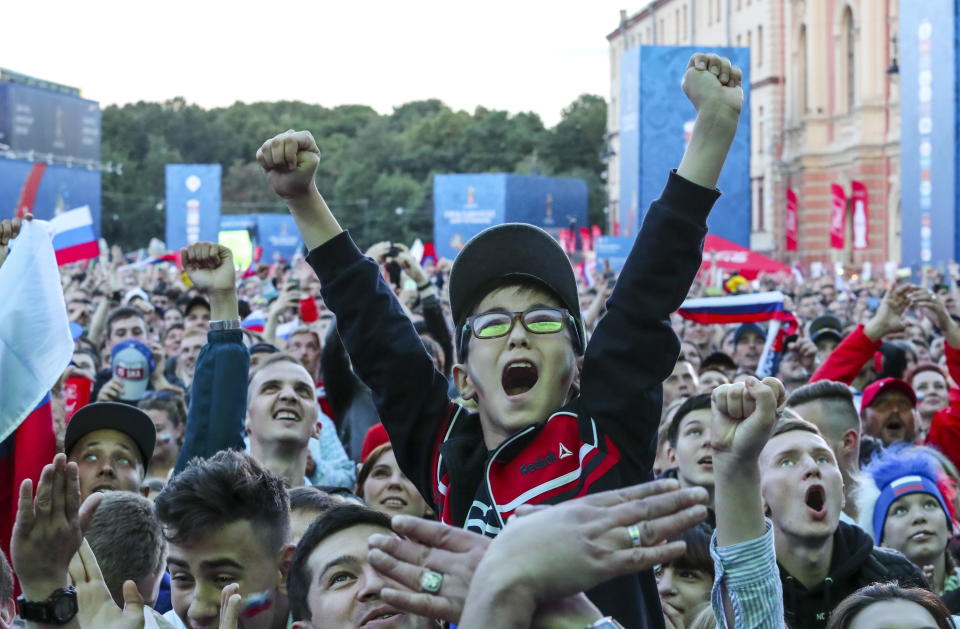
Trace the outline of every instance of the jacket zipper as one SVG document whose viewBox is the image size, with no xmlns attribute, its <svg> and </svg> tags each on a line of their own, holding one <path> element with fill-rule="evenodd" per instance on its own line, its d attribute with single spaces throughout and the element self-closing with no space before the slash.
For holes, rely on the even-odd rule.
<svg viewBox="0 0 960 629">
<path fill-rule="evenodd" d="M 502 518 L 499 511 L 497 501 L 493 493 L 489 474 L 492 464 L 497 458 L 500 452 L 513 441 L 535 429 L 537 425 L 531 425 L 522 431 L 505 440 L 494 452 L 487 463 L 485 474 L 485 480 L 490 498 L 492 502 L 492 507 L 501 525 L 501 530 L 505 527 L 505 523 Z"/>
</svg>

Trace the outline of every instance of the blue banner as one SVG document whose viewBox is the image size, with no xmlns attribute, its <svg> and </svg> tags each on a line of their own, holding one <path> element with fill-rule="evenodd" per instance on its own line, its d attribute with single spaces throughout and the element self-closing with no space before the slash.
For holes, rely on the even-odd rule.
<svg viewBox="0 0 960 629">
<path fill-rule="evenodd" d="M 742 68 L 745 98 L 736 135 L 719 178 L 718 187 L 723 194 L 710 213 L 708 226 L 711 233 L 746 247 L 750 246 L 751 209 L 750 156 L 749 49 L 740 47 L 641 46 L 625 51 L 621 57 L 621 112 L 619 138 L 620 178 L 620 235 L 635 237 L 651 202 L 660 196 L 671 168 L 678 166 L 693 130 L 696 112 L 679 87 L 693 52 L 706 51 L 725 56 Z"/>
<path fill-rule="evenodd" d="M 221 166 L 217 164 L 166 164 L 166 243 L 169 250 L 176 250 L 198 241 L 216 242 L 220 228 L 221 194 Z"/>
<path fill-rule="evenodd" d="M 560 228 L 585 227 L 587 219 L 588 189 L 586 183 L 581 179 L 501 174 L 451 174 L 434 176 L 434 240 L 438 256 L 452 259 L 469 239 L 487 227 L 506 222 L 525 222 L 541 227 L 555 235 Z"/>
<path fill-rule="evenodd" d="M 2 82 L 0 86 L 0 144 L 5 144 L 16 152 L 28 151 L 83 160 L 99 161 L 100 157 L 101 131 L 101 114 L 98 103 L 42 88 L 11 82 Z"/>
<path fill-rule="evenodd" d="M 956 131 L 957 113 L 956 86 L 958 67 L 956 56 L 957 17 L 954 0 L 925 0 L 921 2 L 907 0 L 900 2 L 899 48 L 900 52 L 901 170 L 901 221 L 902 263 L 910 266 L 956 260 L 960 251 L 960 235 L 955 214 L 958 201 L 957 179 L 958 173 Z"/>
<path fill-rule="evenodd" d="M 33 168 L 43 169 L 39 179 L 33 210 L 34 215 L 42 219 L 49 219 L 62 212 L 86 205 L 90 208 L 96 234 L 100 237 L 101 209 L 101 171 L 82 168 L 70 168 L 65 166 L 40 164 L 17 160 L 0 159 L 0 219 L 14 217 L 18 202 Z"/>
<path fill-rule="evenodd" d="M 302 241 L 293 218 L 289 213 L 265 213 L 258 215 L 258 224 L 257 235 L 253 242 L 263 248 L 261 260 L 271 262 L 281 259 L 290 262 L 298 248 L 302 246 Z"/>
<path fill-rule="evenodd" d="M 634 237 L 629 237 L 601 236 L 595 240 L 596 264 L 598 269 L 604 268 L 603 263 L 607 262 L 612 272 L 619 273 L 622 269 L 634 243 Z"/>
</svg>

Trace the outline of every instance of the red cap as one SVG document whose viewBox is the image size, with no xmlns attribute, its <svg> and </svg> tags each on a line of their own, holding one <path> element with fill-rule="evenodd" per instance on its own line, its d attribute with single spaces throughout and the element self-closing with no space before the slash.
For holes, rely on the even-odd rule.
<svg viewBox="0 0 960 629">
<path fill-rule="evenodd" d="M 385 428 L 381 422 L 371 427 L 366 434 L 363 441 L 360 456 L 360 462 L 363 463 L 374 449 L 384 444 L 389 443 L 389 438 Z"/>
<path fill-rule="evenodd" d="M 865 409 L 870 406 L 875 398 L 882 392 L 891 390 L 900 392 L 907 396 L 913 406 L 915 406 L 917 401 L 915 392 L 907 382 L 897 378 L 889 377 L 873 382 L 864 389 L 861 402 L 861 410 Z"/>
</svg>

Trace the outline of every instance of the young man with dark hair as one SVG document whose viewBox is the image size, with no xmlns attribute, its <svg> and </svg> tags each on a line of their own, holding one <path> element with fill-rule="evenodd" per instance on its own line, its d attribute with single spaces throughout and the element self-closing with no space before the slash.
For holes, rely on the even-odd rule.
<svg viewBox="0 0 960 629">
<path fill-rule="evenodd" d="M 822 380 L 798 388 L 788 398 L 787 407 L 816 426 L 833 451 L 843 480 L 845 502 L 841 518 L 851 524 L 855 523 L 858 517 L 856 495 L 859 485 L 859 458 L 861 438 L 860 418 L 854 405 L 852 392 L 848 386 L 842 383 L 826 380 Z"/>
<path fill-rule="evenodd" d="M 368 538 L 374 534 L 394 535 L 389 518 L 367 507 L 356 505 L 339 505 L 329 510 L 311 524 L 298 545 L 291 564 L 289 580 L 289 599 L 294 629 L 343 629 L 362 626 L 380 621 L 398 629 L 425 629 L 438 626 L 432 620 L 403 612 L 383 602 L 379 595 L 383 587 L 399 588 L 398 583 L 384 577 L 371 566 L 368 560 Z"/>
<path fill-rule="evenodd" d="M 290 543 L 296 545 L 312 522 L 332 508 L 348 501 L 344 498 L 333 496 L 314 486 L 292 488 L 289 492 L 290 506 Z"/>
<path fill-rule="evenodd" d="M 126 580 L 134 581 L 146 605 L 153 607 L 157 599 L 166 564 L 166 543 L 153 504 L 145 498 L 128 492 L 115 492 L 104 497 L 94 514 L 85 536 L 95 556 L 111 596 L 121 609 L 124 604 L 123 585 Z"/>
<path fill-rule="evenodd" d="M 221 589 L 236 582 L 244 600 L 258 600 L 257 613 L 243 618 L 243 629 L 283 629 L 287 626 L 288 606 L 286 591 L 287 565 L 295 548 L 288 544 L 289 530 L 288 496 L 282 480 L 268 471 L 247 454 L 225 450 L 206 460 L 196 459 L 172 479 L 156 499 L 157 512 L 169 545 L 167 567 L 171 576 L 173 612 L 188 629 L 216 626 L 220 615 Z"/>
<path fill-rule="evenodd" d="M 700 394 L 689 398 L 683 403 L 671 419 L 667 433 L 669 460 L 676 470 L 676 477 L 683 488 L 700 486 L 707 490 L 710 496 L 709 507 L 713 508 L 713 496 L 714 482 L 712 450 L 709 432 L 711 398 L 709 394 Z"/>
<path fill-rule="evenodd" d="M 698 375 L 692 362 L 682 357 L 677 360 L 671 375 L 663 382 L 663 402 L 664 406 L 668 405 L 676 400 L 688 398 L 696 393 L 699 385 Z"/>
<path fill-rule="evenodd" d="M 766 339 L 766 334 L 763 327 L 756 323 L 746 323 L 739 326 L 733 334 L 734 351 L 733 358 L 741 371 L 756 372 L 759 362 Z"/>
<path fill-rule="evenodd" d="M 739 69 L 715 55 L 694 54 L 687 68 L 682 87 L 698 113 L 690 143 L 676 172 L 670 176 L 662 197 L 653 203 L 590 342 L 586 344 L 576 283 L 566 254 L 547 232 L 526 224 L 495 225 L 474 237 L 458 254 L 449 283 L 458 359 L 452 373 L 461 396 L 476 403 L 476 414 L 448 400 L 448 381 L 435 367 L 375 261 L 365 259 L 321 197 L 314 180 L 320 149 L 309 132 L 287 132 L 265 142 L 256 155 L 274 191 L 287 202 L 310 253 L 307 259 L 321 280 L 324 301 L 337 317 L 339 331 L 358 375 L 372 388 L 400 466 L 443 521 L 494 537 L 517 507 L 525 503 L 557 503 L 579 495 L 650 481 L 662 400 L 662 383 L 674 367 L 681 347 L 668 319 L 684 300 L 701 261 L 706 217 L 717 196 L 716 182 L 735 132 L 743 97 Z M 653 575 L 647 571 L 611 582 L 591 593 L 598 604 L 628 626 L 659 625 L 661 615 Z"/>
</svg>

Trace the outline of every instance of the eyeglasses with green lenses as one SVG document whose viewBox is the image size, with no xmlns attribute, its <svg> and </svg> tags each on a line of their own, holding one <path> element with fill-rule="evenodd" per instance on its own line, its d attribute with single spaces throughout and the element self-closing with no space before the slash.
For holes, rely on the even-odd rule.
<svg viewBox="0 0 960 629">
<path fill-rule="evenodd" d="M 520 320 L 524 328 L 528 331 L 535 334 L 553 334 L 561 331 L 567 322 L 573 323 L 573 318 L 566 309 L 537 307 L 523 312 L 517 312 L 493 311 L 479 314 L 468 318 L 467 323 L 475 337 L 482 339 L 488 339 L 502 337 L 510 333 L 516 321 Z"/>
</svg>

